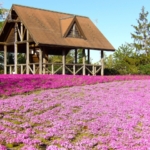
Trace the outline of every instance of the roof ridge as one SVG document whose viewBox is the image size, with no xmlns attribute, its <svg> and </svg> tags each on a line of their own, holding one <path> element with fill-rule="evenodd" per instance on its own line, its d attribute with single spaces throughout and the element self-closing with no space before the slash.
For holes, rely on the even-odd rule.
<svg viewBox="0 0 150 150">
<path fill-rule="evenodd" d="M 11 5 L 14 6 L 16 6 L 25 7 L 33 9 L 36 9 L 46 11 L 57 13 L 59 13 L 69 15 L 75 16 L 79 17 L 88 18 L 87 16 L 83 16 L 74 14 L 67 13 L 56 11 L 45 9 L 39 8 L 28 6 L 16 4 Z"/>
</svg>

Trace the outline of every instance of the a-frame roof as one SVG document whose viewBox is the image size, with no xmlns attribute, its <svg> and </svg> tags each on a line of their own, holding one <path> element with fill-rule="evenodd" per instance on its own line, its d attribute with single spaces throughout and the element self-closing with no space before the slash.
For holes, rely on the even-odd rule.
<svg viewBox="0 0 150 150">
<path fill-rule="evenodd" d="M 19 19 L 29 31 L 30 35 L 37 45 L 42 45 L 61 46 L 65 47 L 84 48 L 103 50 L 114 51 L 114 48 L 111 44 L 106 38 L 98 29 L 91 20 L 87 17 L 80 16 L 71 14 L 57 12 L 41 9 L 30 7 L 18 5 L 14 4 L 16 5 L 12 5 L 11 11 L 15 11 Z M 75 22 L 76 22 L 76 24 L 84 38 L 80 38 L 66 37 L 69 31 L 71 26 Z M 5 26 L 7 25 L 7 21 L 6 19 Z"/>
</svg>

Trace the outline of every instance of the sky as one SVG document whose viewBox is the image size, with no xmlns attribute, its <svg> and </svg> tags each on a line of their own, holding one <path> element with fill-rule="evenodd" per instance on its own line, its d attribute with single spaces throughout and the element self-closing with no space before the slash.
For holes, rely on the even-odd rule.
<svg viewBox="0 0 150 150">
<path fill-rule="evenodd" d="M 116 49 L 123 44 L 128 43 L 132 43 L 134 39 L 131 39 L 131 33 L 134 33 L 135 29 L 131 26 L 134 25 L 139 25 L 137 24 L 137 20 L 139 17 L 139 13 L 140 13 L 143 6 L 144 6 L 146 11 L 150 12 L 150 0 L 4 0 L 0 1 L 0 3 L 3 8 L 11 9 L 12 4 L 16 4 L 34 7 L 61 12 L 69 13 L 89 17 L 97 27 L 114 47 Z M 95 51 L 91 53 L 92 62 L 96 62 L 100 60 L 100 55 L 99 51 Z M 112 54 L 114 52 L 108 52 L 110 53 L 106 53 L 106 55 Z M 150 15 L 149 13 L 148 17 L 149 23 L 150 21 Z"/>
</svg>

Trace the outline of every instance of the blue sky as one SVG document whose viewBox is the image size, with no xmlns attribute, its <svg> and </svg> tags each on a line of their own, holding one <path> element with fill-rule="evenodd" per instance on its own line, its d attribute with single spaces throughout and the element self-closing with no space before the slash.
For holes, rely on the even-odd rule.
<svg viewBox="0 0 150 150">
<path fill-rule="evenodd" d="M 80 15 L 89 17 L 95 24 L 98 28 L 101 31 L 114 47 L 116 49 L 123 44 L 132 42 L 131 35 L 134 31 L 133 27 L 130 25 L 137 25 L 137 20 L 135 20 L 139 18 L 139 13 L 141 12 L 142 6 L 144 6 L 146 11 L 150 12 L 150 0 L 40 0 L 21 0 L 4 0 L 0 2 L 4 8 L 10 9 L 12 5 L 13 4 L 17 4 L 29 6 L 34 7 L 51 10 L 62 12 L 63 12 Z M 93 62 L 97 62 L 99 60 L 100 56 L 99 52 L 98 51 L 94 51 L 91 56 L 93 58 Z M 148 20 L 150 21 L 150 13 L 148 16 Z M 111 53 L 106 53 L 109 54 L 113 54 Z"/>
</svg>

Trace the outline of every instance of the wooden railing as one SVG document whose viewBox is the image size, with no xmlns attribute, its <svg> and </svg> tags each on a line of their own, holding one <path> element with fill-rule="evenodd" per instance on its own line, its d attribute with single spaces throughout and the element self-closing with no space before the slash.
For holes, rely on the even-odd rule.
<svg viewBox="0 0 150 150">
<path fill-rule="evenodd" d="M 26 64 L 18 64 L 17 67 L 17 73 L 20 74 L 25 74 L 26 72 Z M 15 74 L 15 69 L 14 65 L 10 64 L 12 65 L 7 65 L 7 69 L 9 74 Z"/>
<path fill-rule="evenodd" d="M 42 66 L 42 74 L 61 74 L 65 73 L 66 74 L 71 74 L 76 75 L 78 74 L 89 75 L 87 74 L 92 75 L 100 74 L 101 69 L 101 65 L 87 64 L 66 64 L 64 68 L 63 66 L 63 63 L 43 63 Z M 40 70 L 39 63 L 31 63 L 28 65 L 29 69 L 29 73 L 32 74 L 39 74 L 40 72 Z M 17 67 L 17 74 L 26 74 L 26 70 L 27 68 L 26 64 L 18 64 Z M 15 70 L 14 64 L 12 65 L 7 65 L 7 73 L 11 74 L 15 74 Z M 63 68 L 64 69 L 66 70 L 64 72 Z"/>
</svg>

